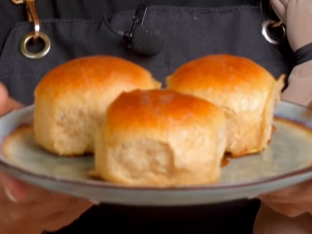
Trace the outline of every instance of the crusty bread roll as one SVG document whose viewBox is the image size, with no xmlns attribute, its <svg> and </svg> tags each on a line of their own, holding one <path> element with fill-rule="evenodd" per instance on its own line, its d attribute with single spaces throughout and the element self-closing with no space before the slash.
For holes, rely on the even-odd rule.
<svg viewBox="0 0 312 234">
<path fill-rule="evenodd" d="M 106 113 L 105 118 L 97 134 L 95 142 L 95 170 L 91 174 L 107 181 L 129 185 L 150 186 L 148 185 L 165 186 L 204 184 L 217 182 L 220 175 L 220 166 L 226 144 L 226 120 L 222 111 L 214 105 L 202 99 L 169 90 L 137 90 L 122 94 L 111 104 Z"/>
<path fill-rule="evenodd" d="M 181 66 L 177 71 L 167 78 L 167 88 L 173 90 L 188 94 L 191 94 L 209 101 L 220 107 L 225 113 L 228 120 L 227 143 L 227 151 L 233 157 L 237 157 L 259 152 L 265 149 L 271 137 L 275 103 L 280 100 L 280 94 L 283 86 L 284 76 L 276 81 L 272 75 L 264 68 L 249 59 L 231 55 L 221 54 L 219 55 L 210 55 L 189 62 Z"/>
<path fill-rule="evenodd" d="M 143 68 L 131 62 L 119 58 L 107 56 L 96 56 L 76 59 L 63 64 L 51 70 L 41 81 L 36 88 L 35 93 L 34 130 L 36 142 L 46 149 L 62 156 L 73 156 L 94 152 L 94 132 L 103 116 L 108 106 L 118 95 L 124 91 L 131 91 L 135 89 L 157 89 L 161 87 L 160 83 L 154 80 L 149 72 Z"/>
<path fill-rule="evenodd" d="M 15 164 L 19 164 L 19 166 L 24 166 L 16 160 L 15 157 L 19 157 L 19 155 L 25 155 L 25 150 L 26 152 L 28 147 L 29 148 L 33 149 L 34 148 L 28 146 L 32 145 L 33 147 L 33 136 L 34 138 L 33 130 L 33 126 L 31 125 L 26 124 L 18 127 L 5 137 L 1 145 L 1 152 L 3 156 L 4 157 L 10 161 L 14 162 Z"/>
</svg>

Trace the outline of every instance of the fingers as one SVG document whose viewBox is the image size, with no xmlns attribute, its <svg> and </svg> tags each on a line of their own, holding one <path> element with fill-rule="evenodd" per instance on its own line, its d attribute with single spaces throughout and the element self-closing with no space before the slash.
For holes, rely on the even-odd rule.
<svg viewBox="0 0 312 234">
<path fill-rule="evenodd" d="M 297 2 L 299 2 L 301 4 L 308 4 L 312 3 L 312 0 L 297 0 Z M 292 0 L 292 1 L 293 1 L 294 0 Z"/>
<path fill-rule="evenodd" d="M 254 224 L 254 228 L 253 233 L 256 234 L 308 234 L 312 233 L 312 226 L 311 224 L 312 218 L 309 214 L 305 214 L 292 218 L 286 217 L 286 216 L 274 211 L 266 205 L 262 203 L 261 205 Z"/>
<path fill-rule="evenodd" d="M 21 108 L 22 106 L 20 103 L 9 97 L 8 91 L 4 85 L 0 83 L 0 116 L 1 116 L 11 111 Z"/>
<path fill-rule="evenodd" d="M 308 212 L 307 208 L 308 207 L 303 204 L 299 204 L 281 203 L 273 203 L 267 202 L 266 205 L 267 205 L 273 210 L 277 212 L 285 215 L 285 216 L 293 218 Z"/>
<path fill-rule="evenodd" d="M 312 204 L 312 195 L 311 197 L 312 191 L 312 182 L 311 180 L 303 183 L 298 184 L 285 189 L 270 193 L 261 195 L 259 198 L 263 201 L 267 203 L 269 202 L 274 203 L 301 203 Z"/>
<path fill-rule="evenodd" d="M 295 185 L 291 187 L 274 192 L 262 195 L 258 198 L 276 212 L 280 213 L 289 217 L 296 217 L 305 213 L 312 213 L 312 181 L 307 181 L 300 184 Z"/>
<path fill-rule="evenodd" d="M 5 192 L 10 200 L 14 202 L 25 199 L 26 197 L 26 188 L 25 184 L 1 172 L 0 173 L 0 185 L 4 188 Z M 9 97 L 8 92 L 6 88 L 3 84 L 0 83 L 0 116 L 1 116 L 11 111 L 21 108 L 22 106 L 20 103 L 13 99 Z"/>
<path fill-rule="evenodd" d="M 52 214 L 42 221 L 42 228 L 46 230 L 51 232 L 59 230 L 62 227 L 66 226 L 70 224 L 74 221 L 79 218 L 81 214 L 82 214 L 86 211 L 91 207 L 92 207 L 92 203 L 85 200 L 79 200 L 79 203 L 78 203 L 64 211 L 57 212 Z"/>
<path fill-rule="evenodd" d="M 1 172 L 0 193 L 0 205 L 1 209 L 0 216 L 0 227 L 3 228 L 3 226 L 8 227 L 14 226 L 16 227 L 15 231 L 22 227 L 27 227 L 27 231 L 35 228 L 38 230 L 43 230 L 56 231 L 69 224 L 79 217 L 84 212 L 92 206 L 92 203 L 83 199 L 74 198 L 66 195 L 56 193 L 30 185 L 27 185 Z M 11 188 L 13 188 L 18 185 L 20 190 L 26 191 L 27 196 L 25 199 L 15 202 L 9 201 L 1 187 L 2 184 L 6 185 Z M 18 232 L 11 232 L 14 233 L 20 233 Z"/>
<path fill-rule="evenodd" d="M 271 4 L 274 11 L 281 21 L 283 21 L 284 24 L 286 24 L 286 8 L 289 1 L 290 0 L 271 0 Z"/>
<path fill-rule="evenodd" d="M 13 99 L 9 97 L 7 103 L 7 105 L 6 106 L 9 111 L 16 110 L 22 107 L 22 104 Z"/>
<path fill-rule="evenodd" d="M 259 198 L 263 202 L 275 211 L 280 213 L 289 217 L 295 217 L 301 214 L 306 212 L 305 208 L 300 206 L 300 202 L 298 199 L 302 200 L 302 202 L 307 202 L 302 199 L 302 194 L 297 193 L 301 191 L 301 187 L 304 185 L 302 183 L 301 185 L 297 185 L 271 193 L 261 195 Z"/>
<path fill-rule="evenodd" d="M 21 200 L 25 200 L 27 196 L 27 191 L 26 187 L 28 187 L 22 182 L 9 176 L 2 172 L 0 172 L 0 183 L 1 187 L 3 187 L 9 199 L 13 202 L 17 202 Z"/>
<path fill-rule="evenodd" d="M 55 193 L 47 190 L 23 183 L 23 182 L 8 175 L 0 171 L 0 205 L 1 209 L 0 216 L 0 225 L 2 229 L 7 228 L 7 233 L 25 233 L 25 230 L 29 231 L 33 234 L 41 233 L 43 229 L 55 231 L 69 224 L 79 217 L 84 212 L 92 206 L 92 203 L 82 199 L 73 198 L 65 195 Z M 0 84 L 0 116 L 22 107 L 22 105 L 13 99 L 9 97 L 8 93 L 4 85 Z"/>
<path fill-rule="evenodd" d="M 6 101 L 6 102 L 1 105 L 0 106 L 0 116 L 2 116 L 10 112 L 18 109 L 22 107 L 22 104 L 13 99 L 9 97 L 8 97 Z"/>
<path fill-rule="evenodd" d="M 266 194 L 260 195 L 259 198 L 263 201 L 267 203 L 269 202 L 273 203 L 276 202 L 283 203 L 287 203 L 291 202 L 289 200 L 292 198 L 293 190 L 296 190 L 292 187 L 290 188 L 289 188 L 274 192 Z"/>
</svg>

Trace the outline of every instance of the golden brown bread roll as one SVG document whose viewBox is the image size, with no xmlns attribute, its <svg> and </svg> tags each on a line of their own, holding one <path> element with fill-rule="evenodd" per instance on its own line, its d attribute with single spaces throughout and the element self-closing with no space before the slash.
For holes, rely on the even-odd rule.
<svg viewBox="0 0 312 234">
<path fill-rule="evenodd" d="M 161 84 L 153 79 L 149 71 L 131 62 L 119 58 L 107 56 L 94 56 L 81 58 L 70 61 L 59 66 L 50 71 L 41 81 L 36 88 L 35 93 L 34 130 L 36 142 L 41 146 L 48 150 L 63 156 L 75 156 L 94 151 L 94 132 L 103 116 L 108 106 L 118 95 L 124 91 L 130 91 L 136 89 L 156 89 L 160 88 Z"/>
<path fill-rule="evenodd" d="M 121 94 L 110 106 L 107 110 L 104 121 L 99 130 L 95 142 L 95 171 L 90 173 L 105 180 L 123 184 L 144 186 L 149 185 L 164 186 L 204 184 L 217 182 L 220 175 L 220 164 L 225 151 L 226 141 L 225 135 L 226 127 L 226 120 L 222 111 L 214 105 L 202 99 L 169 90 L 136 90 L 131 92 Z"/>
<path fill-rule="evenodd" d="M 280 95 L 283 84 L 283 76 L 276 81 L 272 75 L 262 67 L 249 59 L 231 55 L 222 55 L 210 55 L 194 60 L 183 65 L 167 79 L 167 88 L 184 93 L 191 94 L 209 101 L 219 106 L 225 113 L 228 120 L 227 143 L 227 151 L 234 157 L 242 156 L 248 154 L 259 152 L 265 149 L 271 137 L 272 131 L 272 125 L 275 103 L 280 100 Z"/>
</svg>

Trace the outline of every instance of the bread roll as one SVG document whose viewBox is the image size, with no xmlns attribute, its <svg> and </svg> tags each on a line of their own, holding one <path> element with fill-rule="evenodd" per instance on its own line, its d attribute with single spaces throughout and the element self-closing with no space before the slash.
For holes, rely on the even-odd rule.
<svg viewBox="0 0 312 234">
<path fill-rule="evenodd" d="M 249 59 L 231 55 L 222 55 L 210 55 L 187 63 L 178 68 L 177 71 L 167 78 L 167 88 L 173 90 L 188 94 L 194 95 L 209 101 L 220 107 L 224 112 L 228 120 L 227 141 L 227 151 L 233 157 L 237 157 L 259 152 L 265 149 L 271 138 L 275 103 L 280 100 L 280 95 L 283 84 L 284 76 L 276 81 L 272 75 L 262 67 Z"/>
<path fill-rule="evenodd" d="M 118 95 L 124 91 L 130 91 L 136 89 L 156 89 L 160 88 L 161 84 L 153 79 L 149 71 L 131 62 L 119 58 L 107 56 L 95 56 L 93 57 L 86 57 L 73 60 L 59 66 L 50 71 L 41 81 L 36 88 L 35 93 L 34 129 L 35 139 L 38 144 L 46 149 L 62 156 L 73 156 L 94 152 L 94 132 L 103 117 L 108 106 Z"/>
<path fill-rule="evenodd" d="M 220 164 L 225 151 L 226 141 L 225 135 L 226 127 L 226 121 L 223 112 L 216 106 L 202 99 L 168 90 L 152 90 L 146 91 L 137 90 L 121 94 L 108 108 L 105 119 L 98 132 L 95 143 L 95 170 L 93 174 L 107 181 L 129 185 L 150 186 L 148 185 L 165 186 L 204 184 L 217 182 L 220 175 Z"/>
</svg>

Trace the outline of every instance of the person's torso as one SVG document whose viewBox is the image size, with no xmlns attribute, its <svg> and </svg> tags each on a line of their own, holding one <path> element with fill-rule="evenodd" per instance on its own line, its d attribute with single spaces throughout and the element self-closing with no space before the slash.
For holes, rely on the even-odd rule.
<svg viewBox="0 0 312 234">
<path fill-rule="evenodd" d="M 11 95 L 25 104 L 31 104 L 33 100 L 33 90 L 42 77 L 52 68 L 71 59 L 87 55 L 105 54 L 123 57 L 137 63 L 150 70 L 157 79 L 162 81 L 179 66 L 188 61 L 208 54 L 223 53 L 228 53 L 248 57 L 266 68 L 276 77 L 283 73 L 289 73 L 290 69 L 288 62 L 280 53 L 277 48 L 267 42 L 261 34 L 261 24 L 268 16 L 266 5 L 261 12 L 259 5 L 255 4 L 248 0 L 218 0 L 192 0 L 165 0 L 131 0 L 86 0 L 82 1 L 68 0 L 41 0 L 36 2 L 40 23 L 40 30 L 49 36 L 51 41 L 51 49 L 47 56 L 38 60 L 28 59 L 20 53 L 19 45 L 23 37 L 34 29 L 33 23 L 27 22 L 25 6 L 15 5 L 8 0 L 3 0 L 0 6 L 0 19 L 2 23 L 0 42 L 1 53 L 0 62 L 0 79 L 8 88 Z M 116 30 L 129 31 L 132 24 L 132 18 L 140 2 L 149 5 L 144 24 L 158 31 L 164 40 L 164 47 L 160 54 L 154 56 L 142 57 L 127 51 L 126 44 L 122 38 L 115 35 L 103 24 L 103 13 L 110 17 L 111 27 Z"/>
<path fill-rule="evenodd" d="M 226 53 L 248 57 L 268 69 L 276 78 L 291 71 L 291 60 L 282 55 L 280 50 L 266 41 L 261 33 L 261 23 L 269 17 L 267 1 L 263 7 L 248 0 L 114 0 L 41 0 L 36 2 L 42 32 L 48 35 L 51 41 L 51 50 L 44 58 L 37 60 L 28 59 L 20 53 L 19 45 L 23 37 L 33 29 L 33 23 L 27 22 L 25 7 L 14 5 L 8 0 L 3 0 L 0 4 L 0 18 L 1 24 L 0 31 L 0 82 L 4 83 L 12 96 L 22 103 L 28 105 L 33 103 L 33 92 L 40 79 L 52 68 L 62 63 L 75 58 L 92 55 L 112 55 L 122 57 L 137 63 L 150 70 L 155 78 L 162 81 L 183 63 L 208 54 Z M 243 200 L 210 206 L 185 207 L 181 208 L 144 208 L 103 205 L 93 208 L 71 226 L 60 231 L 59 234 L 80 233 L 103 233 L 110 229 L 116 232 L 133 231 L 137 233 L 165 233 L 174 231 L 181 233 L 212 233 L 217 234 L 234 232 L 241 233 L 252 233 L 252 225 L 260 202 Z M 124 40 L 114 34 L 105 26 L 102 16 L 106 14 L 109 18 L 112 29 L 125 31 L 130 30 L 132 23 L 132 18 L 139 4 L 149 4 L 144 24 L 158 31 L 164 40 L 164 46 L 161 52 L 154 56 L 143 57 L 127 50 Z M 282 49 L 287 52 L 289 48 L 286 44 Z"/>
</svg>

